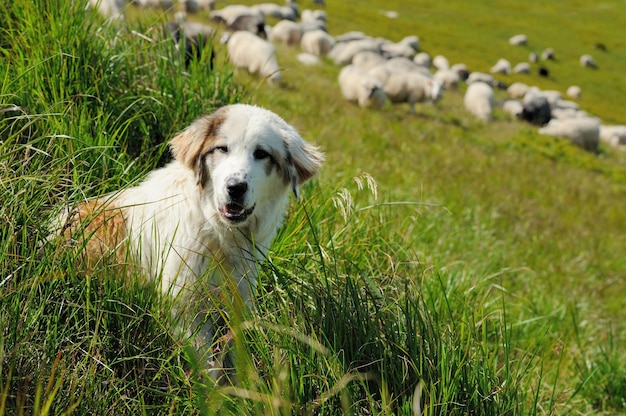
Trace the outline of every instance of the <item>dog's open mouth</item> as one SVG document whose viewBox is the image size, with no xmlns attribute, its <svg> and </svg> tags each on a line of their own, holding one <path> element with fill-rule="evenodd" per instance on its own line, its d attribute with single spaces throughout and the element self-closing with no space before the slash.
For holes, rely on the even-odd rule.
<svg viewBox="0 0 626 416">
<path fill-rule="evenodd" d="M 254 211 L 255 205 L 247 209 L 241 205 L 236 203 L 230 203 L 221 207 L 219 211 L 223 217 L 229 221 L 234 223 L 238 223 L 246 220 L 251 213 Z"/>
</svg>

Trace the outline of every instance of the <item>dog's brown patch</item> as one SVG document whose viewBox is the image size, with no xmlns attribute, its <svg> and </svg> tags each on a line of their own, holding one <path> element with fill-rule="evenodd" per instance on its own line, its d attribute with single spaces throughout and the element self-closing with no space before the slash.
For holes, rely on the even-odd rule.
<svg viewBox="0 0 626 416">
<path fill-rule="evenodd" d="M 126 222 L 123 209 L 115 206 L 113 202 L 107 202 L 100 200 L 91 200 L 79 204 L 72 212 L 62 230 L 61 235 L 66 241 L 71 241 L 81 250 L 87 267 L 94 267 L 104 258 L 113 256 L 116 262 L 123 262 L 126 251 L 125 240 L 127 236 Z"/>
</svg>

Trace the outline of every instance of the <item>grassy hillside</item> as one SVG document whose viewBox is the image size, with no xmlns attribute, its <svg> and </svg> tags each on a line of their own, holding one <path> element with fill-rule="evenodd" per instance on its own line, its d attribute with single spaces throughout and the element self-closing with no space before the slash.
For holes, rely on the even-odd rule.
<svg viewBox="0 0 626 416">
<path fill-rule="evenodd" d="M 125 24 L 109 26 L 71 2 L 18 0 L 0 5 L 0 73 L 4 79 L 0 91 L 0 215 L 6 226 L 0 228 L 0 414 L 412 414 L 413 393 L 420 382 L 423 414 L 626 414 L 625 288 L 626 266 L 626 154 L 604 147 L 595 156 L 560 140 L 539 136 L 534 128 L 498 112 L 490 125 L 475 121 L 462 107 L 463 90 L 447 91 L 438 106 L 420 105 L 412 116 L 405 105 L 387 106 L 378 112 L 360 109 L 342 100 L 336 80 L 340 69 L 329 62 L 309 68 L 297 63 L 295 50 L 279 47 L 279 60 L 284 69 L 285 85 L 277 89 L 226 65 L 224 48 L 215 43 L 219 69 L 211 73 L 203 61 L 184 71 L 183 60 L 155 28 L 165 19 L 158 13 L 131 9 Z M 188 342 L 175 339 L 167 325 L 168 305 L 140 277 L 121 280 L 115 267 L 88 271 L 76 266 L 74 254 L 52 243 L 39 248 L 55 206 L 132 184 L 168 158 L 165 140 L 196 117 L 228 102 L 254 102 L 281 115 L 328 155 L 322 173 L 292 205 L 261 274 L 256 313 L 243 315 L 226 307 L 236 339 L 237 383 L 223 389 L 204 378 Z M 420 36 L 422 49 L 485 72 L 502 56 L 514 63 L 548 46 L 555 48 L 557 60 L 547 64 L 552 76 L 521 75 L 499 78 L 564 91 L 571 83 L 583 87 L 582 108 L 610 123 L 625 123 L 626 12 L 621 2 L 469 2 L 328 1 L 329 31 L 334 36 L 353 29 L 395 40 L 414 34 Z M 577 56 L 590 52 L 599 64 L 597 71 L 580 67 Z M 511 47 L 506 40 L 515 33 L 528 34 L 528 47 Z M 399 19 L 383 18 L 380 10 L 399 10 Z M 593 48 L 596 43 L 606 44 L 606 52 Z"/>
</svg>

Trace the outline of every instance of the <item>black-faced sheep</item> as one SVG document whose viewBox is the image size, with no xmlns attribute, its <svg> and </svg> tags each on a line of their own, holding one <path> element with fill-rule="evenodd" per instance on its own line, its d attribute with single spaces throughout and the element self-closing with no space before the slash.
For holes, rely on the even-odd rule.
<svg viewBox="0 0 626 416">
<path fill-rule="evenodd" d="M 382 83 L 376 78 L 363 69 L 353 65 L 347 65 L 339 72 L 338 80 L 342 94 L 347 101 L 356 103 L 361 107 L 368 107 L 378 109 L 384 105 L 386 98 Z"/>
<path fill-rule="evenodd" d="M 542 126 L 548 123 L 551 118 L 551 109 L 547 97 L 539 95 L 527 100 L 523 104 L 523 110 L 519 117 L 528 122 L 535 125 Z"/>
</svg>

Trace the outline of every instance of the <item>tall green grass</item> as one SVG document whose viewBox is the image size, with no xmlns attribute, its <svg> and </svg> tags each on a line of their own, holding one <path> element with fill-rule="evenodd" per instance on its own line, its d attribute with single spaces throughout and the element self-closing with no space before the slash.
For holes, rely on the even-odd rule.
<svg viewBox="0 0 626 416">
<path fill-rule="evenodd" d="M 423 414 L 617 414 L 626 408 L 623 319 L 624 215 L 618 203 L 624 199 L 623 157 L 605 148 L 599 156 L 588 155 L 564 143 L 538 137 L 534 131 L 500 116 L 491 127 L 476 123 L 462 111 L 459 92 L 448 92 L 438 108 L 424 106 L 415 118 L 401 107 L 387 107 L 381 113 L 367 112 L 340 101 L 335 81 L 338 69 L 328 63 L 302 72 L 291 50 L 279 49 L 288 88 L 271 89 L 221 63 L 214 73 L 203 60 L 184 68 L 184 59 L 159 28 L 166 16 L 148 14 L 122 22 L 104 22 L 77 2 L 17 0 L 0 4 L 1 87 L 0 92 L 0 250 L 0 414 L 365 414 L 411 415 L 414 389 L 420 384 Z M 235 384 L 220 388 L 205 377 L 188 340 L 179 339 L 171 332 L 169 304 L 148 281 L 128 270 L 129 278 L 110 263 L 90 272 L 77 267 L 73 253 L 56 244 L 44 244 L 49 220 L 59 206 L 136 183 L 148 171 L 168 161 L 166 140 L 198 116 L 226 103 L 250 100 L 277 112 L 325 150 L 329 160 L 318 180 L 304 187 L 301 200 L 294 201 L 261 272 L 255 312 L 242 314 L 224 305 L 234 335 Z M 377 22 L 379 4 L 329 3 L 330 28 L 335 34 L 350 26 Z M 392 25 L 371 23 L 379 36 L 410 29 L 404 17 Z M 451 1 L 428 12 L 436 16 L 462 6 Z M 485 64 L 469 43 L 465 47 L 472 65 Z M 410 13 L 429 10 L 426 4 L 414 3 Z M 432 49 L 448 46 L 440 33 Z M 603 110 L 609 105 L 591 100 L 592 108 Z"/>
</svg>

